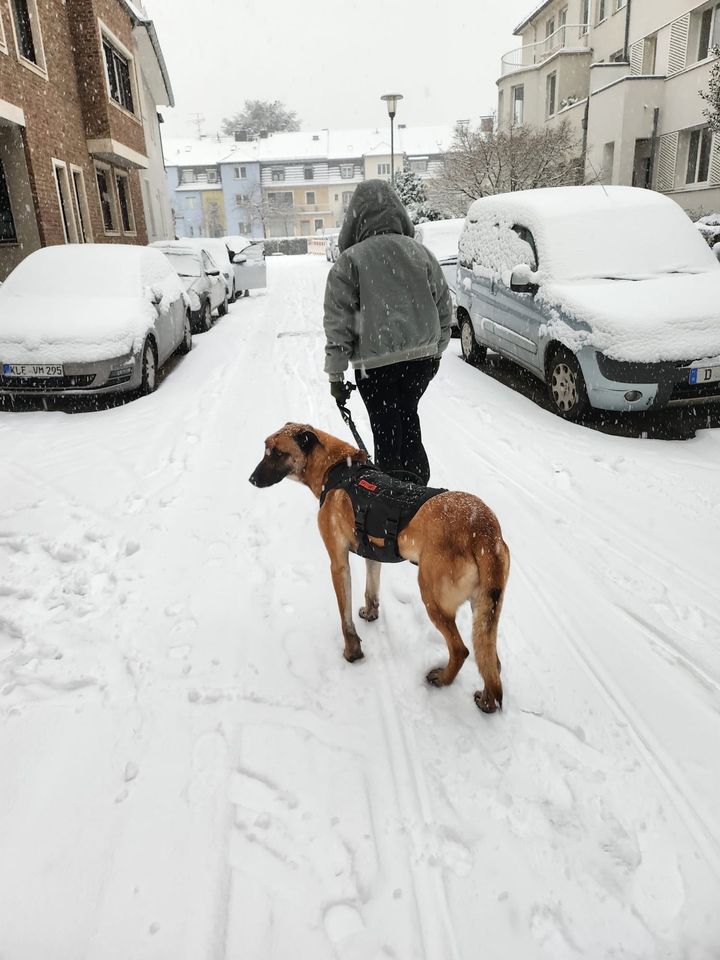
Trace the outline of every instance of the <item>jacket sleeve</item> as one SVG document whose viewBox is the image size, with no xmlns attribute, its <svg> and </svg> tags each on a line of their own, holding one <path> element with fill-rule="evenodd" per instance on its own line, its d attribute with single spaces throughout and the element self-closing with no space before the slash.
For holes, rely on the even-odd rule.
<svg viewBox="0 0 720 960">
<path fill-rule="evenodd" d="M 436 358 L 440 357 L 447 347 L 451 338 L 452 301 L 447 282 L 438 261 L 433 255 L 429 253 L 429 277 L 431 290 L 438 312 L 441 333 Z"/>
<path fill-rule="evenodd" d="M 348 256 L 343 255 L 336 262 L 328 275 L 324 303 L 324 327 L 326 340 L 324 369 L 331 381 L 343 380 L 345 371 L 354 352 L 356 320 L 359 309 L 359 293 L 352 262 Z"/>
</svg>

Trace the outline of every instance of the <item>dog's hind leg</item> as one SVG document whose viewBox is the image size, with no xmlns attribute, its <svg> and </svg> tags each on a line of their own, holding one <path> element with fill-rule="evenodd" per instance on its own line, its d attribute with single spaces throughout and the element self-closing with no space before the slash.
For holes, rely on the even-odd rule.
<svg viewBox="0 0 720 960">
<path fill-rule="evenodd" d="M 377 619 L 379 614 L 379 590 L 381 567 L 381 563 L 367 558 L 366 563 L 366 575 L 365 604 L 359 611 L 359 616 L 366 621 L 373 621 Z"/>
<path fill-rule="evenodd" d="M 443 686 L 451 684 L 457 675 L 469 653 L 458 631 L 455 620 L 456 610 L 450 611 L 447 603 L 443 604 L 442 599 L 438 594 L 436 585 L 428 578 L 424 578 L 421 567 L 418 579 L 422 598 L 426 608 L 428 615 L 432 622 L 442 634 L 448 646 L 449 658 L 447 666 L 435 668 L 428 673 L 426 678 L 429 683 L 435 686 Z"/>
<path fill-rule="evenodd" d="M 475 702 L 479 709 L 486 713 L 495 712 L 497 705 L 502 710 L 503 692 L 500 676 L 500 662 L 497 652 L 497 631 L 500 612 L 502 605 L 503 590 L 499 587 L 488 588 L 484 586 L 479 587 L 473 599 L 473 643 L 477 665 L 484 682 L 484 690 L 475 692 Z"/>
</svg>

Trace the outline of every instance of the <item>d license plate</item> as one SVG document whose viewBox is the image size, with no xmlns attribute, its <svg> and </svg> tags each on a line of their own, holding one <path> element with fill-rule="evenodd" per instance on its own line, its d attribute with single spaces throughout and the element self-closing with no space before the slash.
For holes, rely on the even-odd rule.
<svg viewBox="0 0 720 960">
<path fill-rule="evenodd" d="M 64 374 L 64 369 L 62 364 L 8 364 L 6 362 L 3 366 L 3 375 L 7 377 L 36 378 L 41 378 L 62 377 Z"/>
<path fill-rule="evenodd" d="M 691 369 L 689 375 L 689 384 L 698 385 L 714 382 L 720 380 L 720 366 L 713 366 L 709 367 L 700 367 Z"/>
</svg>

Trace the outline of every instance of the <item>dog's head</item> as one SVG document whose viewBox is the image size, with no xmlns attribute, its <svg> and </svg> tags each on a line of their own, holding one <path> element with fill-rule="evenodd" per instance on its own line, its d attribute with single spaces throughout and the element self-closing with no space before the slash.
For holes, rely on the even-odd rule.
<svg viewBox="0 0 720 960">
<path fill-rule="evenodd" d="M 286 477 L 297 480 L 301 480 L 311 452 L 322 443 L 311 426 L 301 424 L 289 423 L 272 435 L 265 441 L 265 455 L 253 472 L 249 479 L 252 484 L 261 488 L 276 484 Z"/>
</svg>

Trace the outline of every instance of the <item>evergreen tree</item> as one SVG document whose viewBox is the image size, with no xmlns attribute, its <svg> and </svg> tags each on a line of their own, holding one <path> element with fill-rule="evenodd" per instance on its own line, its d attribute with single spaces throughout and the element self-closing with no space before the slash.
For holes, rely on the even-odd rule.
<svg viewBox="0 0 720 960">
<path fill-rule="evenodd" d="M 700 91 L 701 97 L 708 103 L 708 107 L 704 111 L 704 115 L 707 119 L 712 130 L 720 135 L 720 47 L 715 47 L 713 52 L 719 58 L 714 65 L 711 71 L 709 83 L 707 91 Z"/>
<path fill-rule="evenodd" d="M 395 188 L 413 223 L 418 224 L 430 221 L 446 219 L 448 215 L 436 209 L 429 200 L 425 184 L 415 172 L 407 170 L 397 174 L 395 180 Z"/>
<path fill-rule="evenodd" d="M 222 129 L 224 134 L 232 136 L 239 131 L 246 131 L 249 139 L 257 139 L 261 132 L 297 131 L 301 128 L 296 112 L 289 110 L 278 100 L 274 101 L 246 100 L 241 111 L 231 117 L 225 118 L 222 123 Z"/>
</svg>

